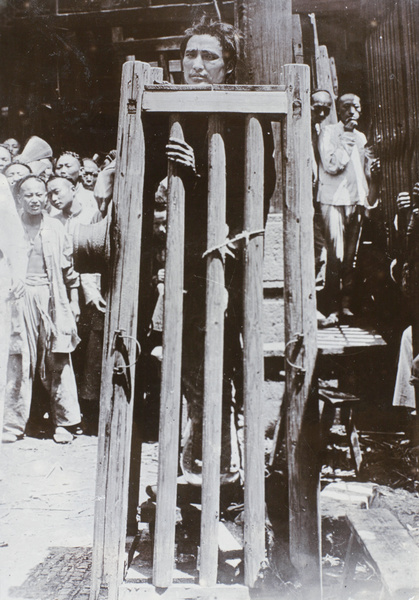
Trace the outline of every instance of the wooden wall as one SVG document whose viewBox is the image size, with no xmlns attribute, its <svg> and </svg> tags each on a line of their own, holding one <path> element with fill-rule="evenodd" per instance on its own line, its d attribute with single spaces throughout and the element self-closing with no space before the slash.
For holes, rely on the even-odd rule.
<svg viewBox="0 0 419 600">
<path fill-rule="evenodd" d="M 389 244 L 391 249 L 394 239 L 393 221 L 396 207 L 396 196 L 401 191 L 411 191 L 413 185 L 419 178 L 419 155 L 417 146 L 419 141 L 418 123 L 419 105 L 419 56 L 418 52 L 419 34 L 418 0 L 401 0 L 387 9 L 378 19 L 370 18 L 370 29 L 366 41 L 369 91 L 371 100 L 372 136 L 376 152 L 381 159 L 383 176 L 382 181 L 382 203 Z"/>
</svg>

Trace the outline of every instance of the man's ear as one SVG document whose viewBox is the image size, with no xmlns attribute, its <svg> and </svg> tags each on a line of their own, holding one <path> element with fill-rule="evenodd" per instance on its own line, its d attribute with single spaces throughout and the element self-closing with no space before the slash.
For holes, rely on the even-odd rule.
<svg viewBox="0 0 419 600">
<path fill-rule="evenodd" d="M 230 75 L 233 71 L 234 69 L 234 65 L 232 61 L 229 61 L 226 65 L 226 75 Z"/>
</svg>

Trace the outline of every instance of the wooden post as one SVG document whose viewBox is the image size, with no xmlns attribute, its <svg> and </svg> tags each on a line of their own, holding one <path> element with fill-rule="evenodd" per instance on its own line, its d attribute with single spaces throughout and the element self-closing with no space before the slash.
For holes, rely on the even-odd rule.
<svg viewBox="0 0 419 600">
<path fill-rule="evenodd" d="M 140 433 L 141 428 L 138 417 L 138 407 L 134 406 L 133 415 L 133 424 L 131 446 L 131 456 L 129 480 L 128 508 L 127 523 L 127 531 L 128 535 L 135 535 L 138 531 L 138 525 L 137 518 L 139 498 L 142 448 L 142 441 Z M 149 78 L 150 83 L 159 82 L 163 82 L 163 70 L 159 67 L 151 67 Z M 135 402 L 141 403 L 140 397 L 144 389 L 143 385 L 138 385 L 139 379 L 138 374 L 141 378 L 141 373 L 137 372 Z M 141 266 L 142 270 L 140 284 L 140 288 L 144 277 L 144 271 L 146 276 L 150 277 L 150 273 L 148 273 L 143 263 Z M 143 248 L 147 241 L 147 223 L 144 223 L 143 232 Z M 146 204 L 147 192 L 147 178 L 144 182 L 143 201 Z M 141 319 L 141 298 L 142 290 L 140 289 L 139 300 L 139 319 Z M 141 321 L 138 330 L 138 337 L 141 342 Z M 148 207 L 144 206 L 144 217 L 146 217 Z M 153 223 L 150 219 L 150 225 Z"/>
<path fill-rule="evenodd" d="M 292 51 L 292 0 L 236 0 L 236 22 L 244 34 L 244 61 L 245 69 L 239 70 L 239 83 L 261 84 L 283 84 L 283 65 L 293 62 Z M 282 148 L 280 124 L 274 122 L 272 125 L 275 148 L 275 164 L 277 179 L 275 190 L 271 200 L 271 212 L 278 213 L 282 211 Z"/>
<path fill-rule="evenodd" d="M 313 228 L 313 212 L 310 167 L 310 67 L 303 65 L 285 65 L 289 107 L 286 122 L 286 178 L 284 212 L 284 257 L 286 368 L 286 391 L 288 402 L 287 439 L 289 491 L 290 558 L 297 569 L 305 586 L 306 597 L 314 600 L 321 598 L 321 567 L 319 493 L 319 474 L 317 452 L 319 431 L 317 397 L 313 394 L 314 374 L 317 350 L 316 333 L 316 303 L 314 269 Z"/>
<path fill-rule="evenodd" d="M 264 454 L 263 401 L 264 364 L 262 332 L 263 288 L 263 237 L 262 232 L 264 224 L 264 148 L 262 128 L 258 119 L 249 114 L 246 118 L 245 167 L 245 209 L 244 228 L 250 235 L 245 251 L 244 278 L 244 325 L 243 329 L 244 363 L 245 470 L 244 507 L 245 582 L 250 588 L 255 585 L 260 567 L 265 555 L 265 545 Z"/>
<path fill-rule="evenodd" d="M 127 511 L 135 363 L 139 355 L 136 342 L 142 221 L 142 207 L 144 172 L 144 138 L 141 117 L 141 101 L 144 85 L 149 82 L 150 67 L 147 63 L 131 62 L 123 65 L 119 119 L 117 164 L 115 174 L 112 236 L 113 240 L 109 297 L 105 324 L 98 446 L 98 464 L 96 489 L 91 599 L 97 600 L 101 585 L 109 586 L 109 599 L 117 598 L 117 587 L 123 581 Z"/>
<path fill-rule="evenodd" d="M 164 307 L 163 353 L 159 436 L 159 463 L 154 551 L 153 582 L 156 587 L 167 587 L 171 584 L 174 560 L 177 472 L 179 453 L 179 433 L 181 390 L 181 367 L 182 345 L 184 261 L 184 223 L 185 193 L 182 180 L 177 174 L 177 166 L 169 161 L 168 180 L 168 203 Z M 172 115 L 171 119 L 170 136 L 183 139 L 183 133 L 179 115 Z"/>
<path fill-rule="evenodd" d="M 226 299 L 224 293 L 224 262 L 222 256 L 218 251 L 208 255 L 207 262 L 206 317 L 203 426 L 203 468 L 200 559 L 200 585 L 213 586 L 217 583 L 218 551 L 218 534 L 220 487 L 220 468 L 222 413 L 223 374 L 224 315 L 226 307 Z M 209 118 L 208 135 L 209 139 L 208 158 L 208 222 L 207 245 L 208 249 L 224 243 L 226 236 L 226 158 L 223 137 L 223 121 L 221 115 L 214 115 Z"/>
</svg>

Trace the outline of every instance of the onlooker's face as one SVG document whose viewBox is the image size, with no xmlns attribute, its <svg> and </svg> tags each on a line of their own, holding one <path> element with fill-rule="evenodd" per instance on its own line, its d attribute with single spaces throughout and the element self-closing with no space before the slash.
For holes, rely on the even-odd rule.
<svg viewBox="0 0 419 600">
<path fill-rule="evenodd" d="M 158 239 L 164 241 L 166 237 L 167 212 L 166 210 L 165 210 L 154 210 L 153 232 L 154 236 Z"/>
<path fill-rule="evenodd" d="M 225 81 L 227 67 L 223 55 L 223 51 L 219 40 L 215 37 L 206 34 L 192 36 L 187 43 L 182 63 L 184 79 L 185 83 L 197 86 L 201 85 L 218 84 L 223 84 Z"/>
<path fill-rule="evenodd" d="M 12 163 L 7 169 L 4 174 L 8 181 L 10 187 L 13 187 L 16 183 L 22 179 L 31 172 L 29 168 L 23 164 L 14 164 Z"/>
<path fill-rule="evenodd" d="M 361 113 L 361 105 L 360 98 L 353 94 L 345 94 L 340 98 L 338 107 L 338 111 L 339 117 L 343 124 L 345 130 L 349 131 L 353 131 L 358 125 L 358 121 Z"/>
<path fill-rule="evenodd" d="M 311 119 L 313 124 L 320 124 L 329 114 L 331 109 L 332 103 L 332 99 L 329 93 L 325 91 L 320 91 L 312 94 L 311 99 Z"/>
<path fill-rule="evenodd" d="M 19 201 L 24 213 L 33 216 L 41 214 L 46 202 L 46 191 L 44 183 L 36 179 L 30 178 L 22 184 L 19 193 Z"/>
<path fill-rule="evenodd" d="M 57 209 L 66 212 L 71 208 L 74 198 L 75 189 L 71 182 L 65 179 L 53 179 L 47 183 L 48 198 L 51 204 Z"/>
<path fill-rule="evenodd" d="M 0 170 L 2 170 L 6 165 L 10 163 L 12 159 L 11 154 L 8 149 L 2 146 L 0 146 Z"/>
<path fill-rule="evenodd" d="M 99 172 L 99 168 L 94 161 L 84 161 L 83 165 L 80 172 L 82 180 L 83 186 L 87 189 L 91 190 L 93 189 Z"/>
<path fill-rule="evenodd" d="M 15 157 L 19 152 L 20 148 L 20 144 L 17 140 L 13 138 L 8 138 L 10 139 L 5 140 L 4 144 L 8 147 L 12 157 Z"/>
<path fill-rule="evenodd" d="M 80 172 L 80 164 L 76 157 L 67 154 L 63 154 L 58 160 L 55 169 L 55 173 L 57 176 L 70 178 L 74 182 L 76 182 L 79 176 Z"/>
</svg>

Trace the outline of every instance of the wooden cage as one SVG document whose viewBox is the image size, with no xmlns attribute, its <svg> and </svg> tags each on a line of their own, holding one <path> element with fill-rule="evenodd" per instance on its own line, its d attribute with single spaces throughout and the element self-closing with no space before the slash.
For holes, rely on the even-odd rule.
<svg viewBox="0 0 419 600">
<path fill-rule="evenodd" d="M 286 347 L 290 350 L 286 368 L 289 411 L 287 438 L 289 455 L 291 557 L 304 578 L 310 572 L 319 598 L 321 585 L 318 497 L 318 475 L 313 468 L 313 454 L 304 442 L 302 431 L 316 358 L 316 328 L 314 266 L 306 258 L 313 255 L 310 139 L 310 69 L 304 65 L 286 65 L 284 71 L 286 86 L 217 86 L 199 89 L 188 86 L 169 87 L 157 85 L 162 73 L 143 62 L 125 62 L 122 76 L 117 161 L 114 190 L 113 234 L 108 305 L 103 359 L 91 599 L 96 600 L 104 588 L 108 598 L 146 597 L 181 597 L 220 598 L 229 593 L 217 583 L 219 487 L 220 468 L 223 310 L 218 291 L 224 280 L 223 264 L 218 252 L 207 253 L 205 380 L 204 403 L 202 508 L 199 580 L 185 590 L 173 580 L 178 443 L 181 388 L 184 217 L 185 191 L 173 163 L 168 166 L 168 209 L 159 454 L 159 466 L 152 582 L 130 586 L 124 581 L 126 536 L 132 428 L 137 325 L 145 163 L 143 113 L 170 114 L 171 134 L 182 137 L 182 119 L 191 113 L 209 114 L 208 138 L 209 150 L 208 247 L 215 247 L 225 241 L 225 151 L 222 132 L 224 116 L 233 113 L 245 114 L 245 229 L 248 234 L 244 262 L 244 328 L 243 333 L 245 434 L 244 585 L 234 590 L 235 597 L 248 597 L 248 589 L 254 587 L 265 552 L 264 435 L 261 413 L 263 374 L 263 346 L 261 330 L 263 290 L 263 236 L 251 232 L 263 232 L 263 137 L 258 115 L 270 115 L 284 127 L 283 167 L 285 175 L 284 218 Z"/>
</svg>

